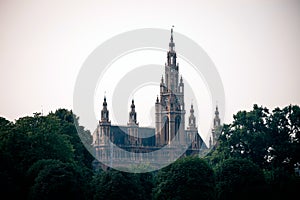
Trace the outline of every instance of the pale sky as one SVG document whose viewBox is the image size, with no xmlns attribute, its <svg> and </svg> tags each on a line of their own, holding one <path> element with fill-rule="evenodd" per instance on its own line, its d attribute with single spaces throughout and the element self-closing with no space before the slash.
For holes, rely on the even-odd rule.
<svg viewBox="0 0 300 200">
<path fill-rule="evenodd" d="M 181 1 L 115 1 L 111 0 L 103 1 L 34 1 L 0 0 L 0 64 L 1 70 L 0 77 L 1 85 L 0 116 L 13 120 L 42 110 L 46 113 L 61 108 L 72 109 L 74 84 L 78 73 L 84 61 L 93 50 L 109 38 L 124 32 L 141 28 L 155 28 L 168 29 L 175 24 L 174 31 L 183 34 L 198 43 L 213 61 L 220 74 L 224 87 L 226 99 L 226 113 L 220 113 L 224 119 L 225 123 L 231 123 L 233 114 L 240 110 L 250 110 L 254 103 L 265 106 L 271 109 L 292 104 L 300 104 L 299 80 L 300 70 L 300 1 L 282 0 L 261 0 L 193 1 L 189 0 Z M 190 103 L 186 101 L 186 108 L 188 112 Z M 205 113 L 197 114 L 201 116 L 200 123 Z M 102 103 L 100 98 L 99 103 L 99 112 Z M 165 54 L 161 63 L 165 62 Z M 208 117 L 213 114 L 207 113 Z M 142 126 L 143 121 L 139 120 Z"/>
</svg>

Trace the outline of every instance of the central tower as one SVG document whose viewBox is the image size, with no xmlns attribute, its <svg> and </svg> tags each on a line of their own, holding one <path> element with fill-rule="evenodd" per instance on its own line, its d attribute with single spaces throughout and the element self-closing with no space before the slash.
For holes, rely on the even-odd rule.
<svg viewBox="0 0 300 200">
<path fill-rule="evenodd" d="M 184 94 L 184 85 L 182 76 L 179 81 L 179 65 L 176 61 L 177 57 L 175 49 L 175 44 L 173 38 L 173 27 L 171 30 L 171 35 L 169 45 L 169 49 L 167 53 L 167 63 L 165 63 L 165 76 L 161 78 L 160 89 L 160 97 L 157 97 L 155 105 L 155 119 L 156 145 L 160 146 L 170 144 L 172 140 L 179 143 L 184 140 L 185 128 L 185 117 Z"/>
</svg>

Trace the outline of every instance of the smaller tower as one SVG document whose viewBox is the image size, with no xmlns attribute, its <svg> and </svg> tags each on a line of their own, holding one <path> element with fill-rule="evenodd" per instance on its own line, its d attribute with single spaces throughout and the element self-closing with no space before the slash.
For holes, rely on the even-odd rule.
<svg viewBox="0 0 300 200">
<path fill-rule="evenodd" d="M 218 106 L 216 106 L 215 115 L 213 122 L 212 134 L 212 138 L 210 138 L 211 142 L 210 140 L 210 147 L 208 148 L 212 148 L 215 144 L 216 145 L 219 134 L 220 128 L 221 124 L 219 115 Z"/>
<path fill-rule="evenodd" d="M 155 141 L 155 145 L 158 146 L 162 144 L 161 137 L 161 104 L 158 96 L 157 96 L 155 104 L 155 134 L 156 138 Z"/>
<path fill-rule="evenodd" d="M 218 106 L 216 106 L 215 114 L 214 123 L 214 128 L 216 128 L 220 126 L 220 120 L 219 115 Z"/>
<path fill-rule="evenodd" d="M 106 96 L 105 98 L 104 96 L 103 109 L 101 111 L 101 121 L 100 119 L 99 123 L 110 123 L 109 118 L 109 112 L 107 108 Z"/>
<path fill-rule="evenodd" d="M 107 108 L 107 106 L 106 97 L 104 97 L 103 107 L 101 111 L 101 118 L 99 121 L 99 123 L 96 130 L 93 134 L 93 146 L 95 147 L 96 153 L 96 157 L 99 159 L 108 159 L 108 158 L 109 152 L 108 154 L 107 148 L 109 145 L 109 140 L 112 140 L 112 136 L 110 133 L 111 121 L 110 123 L 109 116 L 109 112 Z"/>
<path fill-rule="evenodd" d="M 135 110 L 135 107 L 134 100 L 132 100 L 131 109 L 129 113 L 129 122 L 127 123 L 128 129 L 128 136 L 126 143 L 129 145 L 140 145 L 141 143 L 141 138 L 138 137 L 138 129 L 139 125 L 137 121 L 137 114 Z"/>
<path fill-rule="evenodd" d="M 181 75 L 180 79 L 179 88 L 179 92 L 182 94 L 184 94 L 184 85 L 183 80 Z"/>
<path fill-rule="evenodd" d="M 131 109 L 131 111 L 129 113 L 129 123 L 136 124 L 137 124 L 137 113 L 136 115 L 134 100 L 132 100 Z"/>
<path fill-rule="evenodd" d="M 191 104 L 189 120 L 188 119 L 189 123 L 187 129 L 187 137 L 189 137 L 188 139 L 192 141 L 191 148 L 192 150 L 196 149 L 200 149 L 201 143 L 200 138 L 198 134 L 198 130 L 196 126 L 196 117 L 194 115 L 194 111 L 193 104 Z"/>
<path fill-rule="evenodd" d="M 196 119 L 194 115 L 194 111 L 193 104 L 191 104 L 190 114 L 189 119 L 189 127 L 187 128 L 192 129 L 197 129 L 196 126 Z"/>
</svg>

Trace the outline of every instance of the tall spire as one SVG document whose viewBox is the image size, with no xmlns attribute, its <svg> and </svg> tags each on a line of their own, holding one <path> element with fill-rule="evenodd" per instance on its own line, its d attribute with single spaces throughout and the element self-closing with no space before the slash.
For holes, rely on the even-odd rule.
<svg viewBox="0 0 300 200">
<path fill-rule="evenodd" d="M 173 37 L 173 32 L 174 24 L 171 29 L 171 35 L 169 45 L 169 50 L 170 52 L 174 52 L 175 42 L 174 44 Z"/>
<path fill-rule="evenodd" d="M 167 53 L 167 63 L 165 67 L 165 82 L 167 91 L 177 91 L 178 89 L 178 80 L 179 82 L 178 73 L 179 66 L 176 60 L 177 57 L 175 49 L 175 44 L 173 38 L 173 26 L 171 29 L 171 36 L 169 44 L 169 50 Z"/>
<path fill-rule="evenodd" d="M 170 37 L 172 43 L 173 41 L 173 30 L 174 24 L 171 29 L 171 39 Z"/>
</svg>

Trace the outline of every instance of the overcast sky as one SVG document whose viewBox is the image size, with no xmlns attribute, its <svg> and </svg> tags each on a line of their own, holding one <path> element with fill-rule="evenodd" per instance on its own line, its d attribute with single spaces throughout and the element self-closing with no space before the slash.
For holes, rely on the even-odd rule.
<svg viewBox="0 0 300 200">
<path fill-rule="evenodd" d="M 225 122 L 231 122 L 233 114 L 240 110 L 250 110 L 254 103 L 265 106 L 271 109 L 277 106 L 281 107 L 291 104 L 300 104 L 299 80 L 300 72 L 300 1 L 283 0 L 215 1 L 193 1 L 189 0 L 181 1 L 111 1 L 34 1 L 0 0 L 0 65 L 1 69 L 0 78 L 1 84 L 0 115 L 11 120 L 37 112 L 45 112 L 54 111 L 58 108 L 65 108 L 72 109 L 74 84 L 78 73 L 83 63 L 90 53 L 103 42 L 118 34 L 138 28 L 157 28 L 168 29 L 175 24 L 175 31 L 185 35 L 199 44 L 212 60 L 218 70 L 222 80 L 226 97 L 226 113 L 221 113 L 225 118 Z"/>
</svg>

